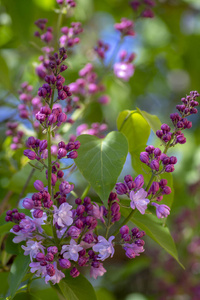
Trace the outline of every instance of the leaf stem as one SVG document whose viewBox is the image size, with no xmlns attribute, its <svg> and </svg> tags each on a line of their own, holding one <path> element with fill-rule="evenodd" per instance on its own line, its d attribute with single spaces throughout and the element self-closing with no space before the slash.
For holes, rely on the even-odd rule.
<svg viewBox="0 0 200 300">
<path fill-rule="evenodd" d="M 91 186 L 89 183 L 83 192 L 81 196 L 82 201 L 84 198 L 85 198 L 89 191 L 91 187 Z"/>
</svg>

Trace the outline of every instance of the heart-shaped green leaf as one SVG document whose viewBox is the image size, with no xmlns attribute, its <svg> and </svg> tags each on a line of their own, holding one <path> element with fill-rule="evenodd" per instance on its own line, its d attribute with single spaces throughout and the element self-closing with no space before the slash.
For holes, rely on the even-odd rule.
<svg viewBox="0 0 200 300">
<path fill-rule="evenodd" d="M 116 183 L 117 179 L 121 172 L 127 156 L 128 150 L 128 145 L 127 141 L 125 137 L 122 133 L 113 131 L 108 134 L 104 139 L 100 139 L 94 136 L 88 135 L 82 135 L 77 138 L 80 142 L 81 146 L 78 150 L 78 156 L 75 161 L 78 168 L 85 178 L 91 185 L 96 192 L 104 203 L 106 204 L 110 193 Z"/>
</svg>

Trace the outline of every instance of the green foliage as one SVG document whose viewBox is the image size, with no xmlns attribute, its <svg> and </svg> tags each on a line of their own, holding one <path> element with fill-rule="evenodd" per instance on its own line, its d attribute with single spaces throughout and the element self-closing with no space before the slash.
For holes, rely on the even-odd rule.
<svg viewBox="0 0 200 300">
<path fill-rule="evenodd" d="M 149 237 L 150 237 L 156 242 L 172 256 L 176 259 L 179 264 L 183 267 L 183 266 L 179 260 L 177 250 L 173 239 L 168 228 L 157 217 L 151 214 L 149 214 L 141 215 L 137 210 L 137 213 L 136 211 L 131 219 L 131 223 L 132 222 L 142 230 L 144 230 Z M 123 216 L 127 217 L 129 215 L 130 211 L 130 210 L 122 208 L 121 207 L 121 211 L 123 215 Z"/>
<path fill-rule="evenodd" d="M 128 150 L 128 146 L 127 141 L 123 134 L 118 132 L 110 132 L 104 139 L 100 139 L 94 136 L 88 135 L 82 135 L 77 138 L 81 142 L 81 146 L 78 150 L 78 156 L 75 161 L 78 168 L 83 175 L 93 188 L 98 195 L 105 204 L 107 203 L 108 197 L 115 184 L 117 179 L 121 172 L 127 156 Z"/>
<path fill-rule="evenodd" d="M 97 300 L 95 292 L 91 284 L 90 283 L 84 276 L 80 275 L 78 277 L 74 278 L 73 278 L 68 274 L 66 274 L 66 276 L 63 280 L 62 279 L 58 285 L 64 296 L 66 300 L 89 300 L 87 299 L 93 300 Z"/>
<path fill-rule="evenodd" d="M 10 272 L 9 280 L 10 284 L 10 294 L 12 300 L 14 296 L 24 276 L 27 272 L 29 265 L 30 261 L 30 257 L 28 256 L 24 256 L 24 253 L 20 253 L 15 259 L 14 262 L 11 267 Z"/>
</svg>

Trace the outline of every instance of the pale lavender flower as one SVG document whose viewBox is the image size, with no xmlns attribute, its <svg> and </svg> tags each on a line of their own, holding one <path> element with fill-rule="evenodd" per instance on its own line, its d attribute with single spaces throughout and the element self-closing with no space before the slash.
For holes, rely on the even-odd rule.
<svg viewBox="0 0 200 300">
<path fill-rule="evenodd" d="M 44 254 L 44 251 L 45 247 L 40 244 L 43 242 L 38 242 L 30 240 L 26 242 L 27 246 L 27 247 L 23 245 L 21 246 L 24 251 L 25 249 L 24 255 L 30 255 L 31 262 L 33 260 L 40 251 Z"/>
<path fill-rule="evenodd" d="M 134 68 L 133 64 L 129 63 L 121 62 L 119 62 L 114 64 L 114 74 L 119 78 L 124 79 L 122 80 L 127 81 L 131 78 L 129 77 L 132 77 L 134 73 Z"/>
<path fill-rule="evenodd" d="M 162 204 L 160 205 L 154 202 L 151 203 L 151 204 L 156 207 L 156 214 L 158 218 L 166 218 L 170 213 L 170 207 L 166 206 L 168 205 Z"/>
<path fill-rule="evenodd" d="M 31 233 L 36 230 L 36 225 L 30 217 L 26 216 L 24 220 L 23 218 L 20 222 L 21 232 L 26 234 L 27 233 Z"/>
<path fill-rule="evenodd" d="M 65 274 L 59 270 L 57 268 L 57 264 L 55 261 L 53 264 L 55 270 L 55 274 L 53 276 L 49 276 L 48 273 L 45 277 L 45 282 L 47 285 L 48 281 L 50 281 L 54 284 L 59 283 L 61 279 L 65 277 Z"/>
<path fill-rule="evenodd" d="M 21 241 L 25 241 L 31 237 L 32 237 L 32 234 L 30 233 L 23 233 L 21 230 L 17 232 L 14 232 L 12 228 L 10 231 L 10 232 L 15 234 L 16 236 L 14 237 L 12 241 L 15 243 L 20 243 Z"/>
<path fill-rule="evenodd" d="M 98 204 L 94 202 L 92 213 L 93 215 L 96 219 L 100 219 L 104 224 L 105 222 L 105 221 L 103 217 L 103 206 L 99 207 L 99 206 Z"/>
<path fill-rule="evenodd" d="M 134 258 L 136 256 L 140 256 L 140 253 L 144 252 L 144 250 L 143 246 L 138 246 L 138 245 L 134 243 L 130 244 L 127 243 L 123 245 L 125 246 L 123 247 L 126 252 L 126 256 L 129 258 Z"/>
<path fill-rule="evenodd" d="M 84 249 L 74 241 L 76 240 L 71 239 L 70 244 L 71 245 L 63 245 L 62 248 L 61 253 L 65 259 L 70 259 L 74 261 L 77 261 L 79 256 L 78 252 Z"/>
<path fill-rule="evenodd" d="M 132 191 L 130 193 L 130 197 L 131 201 L 130 205 L 132 209 L 133 209 L 137 208 L 140 212 L 141 214 L 145 214 L 145 210 L 147 209 L 147 204 L 151 201 L 145 197 L 147 197 L 147 192 L 142 188 L 136 192 Z"/>
<path fill-rule="evenodd" d="M 113 236 L 110 236 L 108 240 L 108 241 L 102 236 L 98 236 L 98 243 L 92 247 L 95 252 L 99 252 L 99 256 L 98 254 L 99 259 L 103 261 L 111 255 L 112 258 L 114 254 L 114 248 L 112 244 L 112 240 L 116 237 Z"/>
<path fill-rule="evenodd" d="M 30 270 L 31 273 L 36 273 L 34 274 L 38 277 L 42 276 L 40 277 L 43 277 L 47 275 L 46 266 L 42 266 L 41 267 L 40 262 L 31 262 L 29 265 L 31 269 Z"/>
<path fill-rule="evenodd" d="M 53 224 L 57 223 L 60 227 L 70 226 L 73 222 L 72 213 L 71 208 L 72 210 L 72 206 L 65 202 L 66 203 L 61 204 L 59 208 L 58 208 L 55 206 L 53 206 L 54 208 Z"/>
<path fill-rule="evenodd" d="M 45 212 L 43 212 L 43 214 L 41 218 L 34 218 L 33 215 L 34 210 L 35 209 L 31 210 L 31 212 L 33 219 L 30 218 L 34 223 L 39 232 L 42 233 L 43 231 L 42 227 L 41 226 L 41 225 L 45 225 L 47 223 L 45 223 L 47 219 L 47 216 Z"/>
<path fill-rule="evenodd" d="M 94 277 L 92 278 L 97 279 L 98 276 L 103 276 L 105 272 L 107 272 L 105 268 L 104 268 L 102 263 L 100 263 L 98 268 L 96 268 L 92 266 L 91 265 L 90 272 L 90 277 Z"/>
</svg>

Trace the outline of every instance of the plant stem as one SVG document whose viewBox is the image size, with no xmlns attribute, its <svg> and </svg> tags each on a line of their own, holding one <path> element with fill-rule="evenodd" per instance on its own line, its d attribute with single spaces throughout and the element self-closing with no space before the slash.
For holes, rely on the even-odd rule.
<svg viewBox="0 0 200 300">
<path fill-rule="evenodd" d="M 49 125 L 48 129 L 47 134 L 48 152 L 48 192 L 51 196 L 51 175 L 52 171 L 51 160 L 51 128 Z"/>
<path fill-rule="evenodd" d="M 121 227 L 127 224 L 132 217 L 136 211 L 137 210 L 132 210 L 131 212 L 126 218 L 115 231 L 113 234 L 115 237 L 117 235 Z"/>
<path fill-rule="evenodd" d="M 89 183 L 83 192 L 81 196 L 82 201 L 84 198 L 85 198 L 89 191 L 91 186 Z"/>
</svg>

